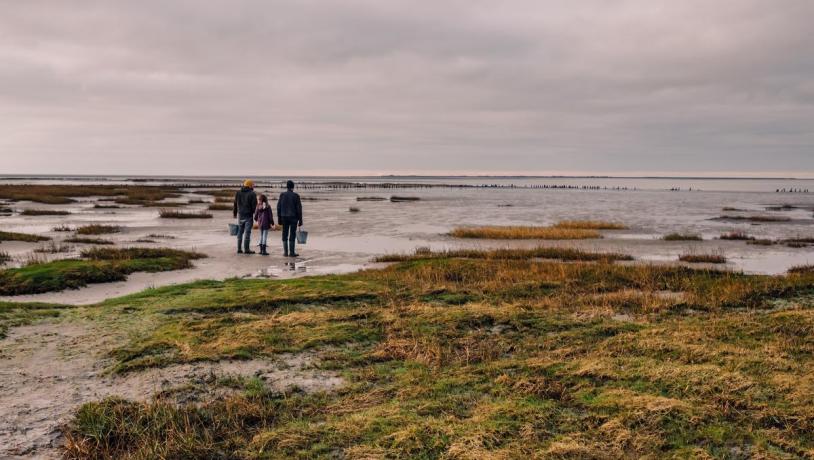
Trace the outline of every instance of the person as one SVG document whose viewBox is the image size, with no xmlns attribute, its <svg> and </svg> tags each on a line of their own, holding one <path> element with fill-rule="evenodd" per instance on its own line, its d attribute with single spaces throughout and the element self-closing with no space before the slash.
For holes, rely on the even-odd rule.
<svg viewBox="0 0 814 460">
<path fill-rule="evenodd" d="M 243 186 L 235 195 L 233 210 L 233 215 L 238 221 L 237 248 L 237 254 L 254 254 L 255 252 L 250 249 L 251 235 L 254 214 L 257 207 L 257 198 L 254 189 L 254 181 L 247 179 L 243 182 Z M 241 248 L 241 241 L 243 245 Z"/>
<path fill-rule="evenodd" d="M 273 214 L 266 195 L 261 194 L 259 198 L 259 203 L 255 212 L 254 217 L 260 231 L 260 239 L 259 243 L 260 249 L 260 254 L 266 256 L 270 254 L 267 251 L 267 241 L 270 228 L 274 226 L 274 221 Z"/>
<path fill-rule="evenodd" d="M 297 227 L 303 225 L 302 210 L 302 206 L 300 196 L 293 191 L 295 185 L 293 181 L 288 180 L 286 184 L 286 191 L 280 194 L 277 205 L 277 212 L 278 218 L 282 226 L 282 236 L 284 256 L 289 257 L 297 257 L 298 255 L 295 250 L 296 236 Z"/>
</svg>

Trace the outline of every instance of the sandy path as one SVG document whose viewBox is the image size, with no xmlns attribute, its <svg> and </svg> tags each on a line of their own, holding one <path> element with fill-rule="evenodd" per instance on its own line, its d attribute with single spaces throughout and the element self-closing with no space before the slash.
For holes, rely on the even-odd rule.
<svg viewBox="0 0 814 460">
<path fill-rule="evenodd" d="M 312 355 L 284 355 L 275 360 L 230 361 L 178 365 L 115 377 L 103 375 L 110 362 L 104 358 L 116 341 L 115 337 L 96 328 L 91 323 L 69 322 L 52 322 L 14 328 L 0 344 L 0 458 L 59 458 L 62 436 L 59 427 L 68 421 L 73 411 L 83 403 L 115 395 L 130 399 L 145 400 L 159 392 L 191 383 L 205 387 L 217 375 L 256 376 L 264 380 L 269 387 L 279 390 L 296 386 L 306 391 L 330 391 L 344 384 L 343 380 L 334 374 L 311 369 L 313 359 Z"/>
</svg>

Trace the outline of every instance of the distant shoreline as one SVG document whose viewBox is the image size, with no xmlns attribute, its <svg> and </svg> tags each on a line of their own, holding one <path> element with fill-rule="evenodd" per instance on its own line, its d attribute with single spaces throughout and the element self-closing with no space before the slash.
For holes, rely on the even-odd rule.
<svg viewBox="0 0 814 460">
<path fill-rule="evenodd" d="M 676 180 L 781 180 L 814 181 L 814 178 L 796 177 L 774 177 L 752 176 L 737 177 L 733 176 L 648 176 L 586 175 L 293 175 L 302 179 L 599 179 Z M 0 180 L 23 180 L 27 179 L 36 180 L 46 179 L 53 180 L 109 179 L 122 180 L 155 179 L 211 179 L 242 180 L 245 176 L 229 175 L 121 175 L 85 174 L 0 174 Z M 284 179 L 292 176 L 284 175 L 248 175 L 262 179 Z"/>
</svg>

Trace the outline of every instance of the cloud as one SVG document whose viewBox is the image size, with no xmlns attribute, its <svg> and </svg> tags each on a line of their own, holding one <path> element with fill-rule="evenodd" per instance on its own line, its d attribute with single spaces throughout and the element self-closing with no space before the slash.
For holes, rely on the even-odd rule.
<svg viewBox="0 0 814 460">
<path fill-rule="evenodd" d="M 581 171 L 611 173 L 630 171 L 719 172 L 814 172 L 814 45 L 808 22 L 814 7 L 809 0 L 687 0 L 679 2 L 645 0 L 521 1 L 254 1 L 111 1 L 53 2 L 5 2 L 0 20 L 0 153 L 6 173 L 236 174 L 290 172 L 524 172 Z"/>
</svg>

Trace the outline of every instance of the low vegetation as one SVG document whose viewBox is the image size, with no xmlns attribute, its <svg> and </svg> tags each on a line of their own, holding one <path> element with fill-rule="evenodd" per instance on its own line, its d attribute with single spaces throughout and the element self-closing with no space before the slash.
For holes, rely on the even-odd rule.
<svg viewBox="0 0 814 460">
<path fill-rule="evenodd" d="M 399 196 L 391 196 L 390 199 L 391 202 L 413 202 L 420 201 L 420 197 Z"/>
<path fill-rule="evenodd" d="M 756 238 L 745 233 L 740 231 L 730 232 L 721 234 L 719 238 L 722 240 L 731 240 L 748 241 L 755 240 Z"/>
<path fill-rule="evenodd" d="M 152 186 L 89 185 L 10 185 L 0 185 L 0 198 L 12 201 L 28 201 L 47 204 L 65 204 L 75 202 L 73 198 L 98 196 L 107 197 L 119 197 L 136 202 L 152 202 L 174 197 L 180 196 L 181 190 L 172 187 Z"/>
<path fill-rule="evenodd" d="M 74 250 L 72 246 L 64 244 L 59 244 L 52 241 L 51 240 L 50 244 L 36 248 L 34 252 L 45 254 L 51 254 L 68 253 Z"/>
<path fill-rule="evenodd" d="M 208 206 L 208 210 L 213 211 L 229 211 L 233 210 L 233 205 L 231 204 L 217 203 L 213 203 Z"/>
<path fill-rule="evenodd" d="M 789 268 L 788 273 L 795 274 L 814 274 L 814 265 L 800 265 Z"/>
<path fill-rule="evenodd" d="M 245 359 L 303 352 L 318 358 L 318 367 L 339 372 L 347 384 L 335 393 L 271 392 L 260 379 L 220 380 L 207 384 L 225 391 L 202 392 L 200 399 L 133 402 L 113 398 L 87 403 L 76 411 L 66 430 L 66 455 L 70 458 L 621 458 L 800 458 L 814 449 L 812 351 L 814 274 L 807 270 L 775 277 L 676 266 L 632 265 L 470 257 L 409 260 L 375 271 L 285 280 L 232 279 L 163 287 L 108 301 L 82 314 L 102 321 L 126 316 L 135 329 L 110 355 L 115 373 L 203 360 Z"/>
<path fill-rule="evenodd" d="M 160 248 L 128 248 L 122 249 L 94 248 L 81 251 L 82 259 L 69 259 L 28 264 L 24 267 L 0 270 L 0 295 L 12 295 L 33 294 L 79 288 L 90 284 L 126 280 L 128 274 L 136 272 L 157 272 L 191 268 L 191 261 L 205 256 L 198 253 Z"/>
<path fill-rule="evenodd" d="M 671 233 L 662 237 L 662 240 L 667 241 L 701 241 L 704 239 L 699 235 L 695 234 L 677 233 Z"/>
<path fill-rule="evenodd" d="M 483 226 L 481 227 L 459 227 L 452 230 L 449 235 L 458 238 L 503 239 L 534 239 L 555 240 L 578 239 L 588 239 L 601 238 L 601 234 L 595 230 L 552 227 L 538 226 Z"/>
<path fill-rule="evenodd" d="M 45 303 L 28 303 L 6 302 L 0 302 L 0 339 L 6 338 L 8 328 L 29 324 L 35 321 L 42 320 L 59 316 L 70 307 L 55 304 Z"/>
<path fill-rule="evenodd" d="M 94 209 L 120 209 L 121 207 L 120 205 L 112 204 L 98 204 L 98 203 L 93 206 Z"/>
<path fill-rule="evenodd" d="M 508 260 L 539 259 L 553 259 L 565 261 L 629 261 L 634 259 L 631 255 L 616 253 L 588 252 L 572 248 L 542 247 L 530 249 L 503 249 L 489 250 L 463 249 L 434 252 L 427 248 L 417 249 L 414 254 L 394 254 L 377 257 L 375 262 L 401 262 L 414 260 L 462 258 L 467 259 Z"/>
<path fill-rule="evenodd" d="M 113 225 L 93 224 L 78 227 L 76 230 L 76 235 L 91 235 L 112 234 L 122 232 L 122 227 Z"/>
<path fill-rule="evenodd" d="M 622 230 L 628 228 L 624 224 L 613 222 L 589 220 L 567 220 L 565 221 L 560 221 L 554 225 L 555 228 L 568 229 L 602 230 Z"/>
<path fill-rule="evenodd" d="M 159 215 L 161 218 L 182 219 L 209 219 L 214 216 L 210 213 L 205 211 L 181 211 L 169 209 L 162 209 L 159 211 Z"/>
<path fill-rule="evenodd" d="M 358 197 L 357 196 L 356 201 L 362 202 L 369 201 L 385 201 L 389 200 L 385 197 L 371 196 L 367 196 L 365 197 Z"/>
<path fill-rule="evenodd" d="M 39 209 L 25 209 L 19 213 L 20 215 L 27 216 L 63 216 L 72 214 L 68 211 L 61 210 Z"/>
<path fill-rule="evenodd" d="M 725 256 L 720 254 L 699 254 L 691 253 L 689 254 L 683 254 L 679 256 L 679 260 L 683 262 L 695 263 L 723 264 L 727 262 Z"/>
<path fill-rule="evenodd" d="M 761 223 L 766 222 L 786 222 L 791 221 L 791 218 L 784 216 L 762 215 L 750 215 L 746 216 L 740 215 L 723 215 L 719 217 L 720 220 L 735 221 L 745 221 Z"/>
<path fill-rule="evenodd" d="M 65 224 L 61 224 L 52 228 L 52 231 L 57 232 L 71 232 L 75 231 L 75 229 Z"/>
<path fill-rule="evenodd" d="M 349 210 L 349 212 L 354 213 L 356 213 L 360 212 L 360 208 L 356 207 L 350 207 Z"/>
<path fill-rule="evenodd" d="M 0 242 L 7 241 L 37 242 L 48 241 L 52 238 L 50 238 L 45 236 L 23 233 L 12 232 L 0 231 Z"/>
<path fill-rule="evenodd" d="M 82 237 L 73 237 L 63 240 L 68 243 L 83 244 L 106 245 L 114 245 L 115 243 L 110 240 L 98 238 Z"/>
<path fill-rule="evenodd" d="M 9 253 L 4 251 L 0 251 L 0 265 L 3 265 L 13 260 Z"/>
</svg>

